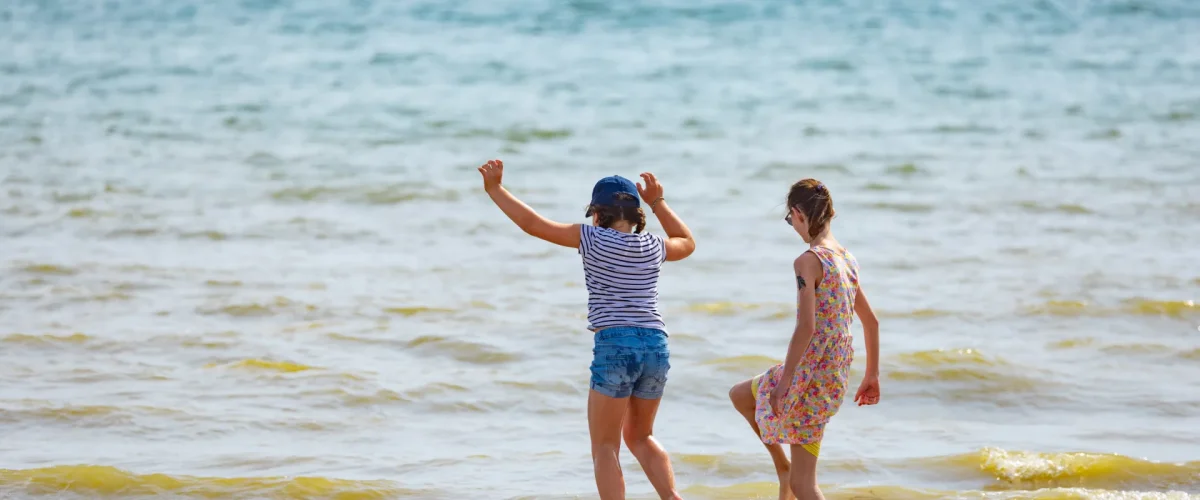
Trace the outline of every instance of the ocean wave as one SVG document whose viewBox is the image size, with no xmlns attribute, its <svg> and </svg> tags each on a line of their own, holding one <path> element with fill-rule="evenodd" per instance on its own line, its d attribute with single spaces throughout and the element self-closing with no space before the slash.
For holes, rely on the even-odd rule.
<svg viewBox="0 0 1200 500">
<path fill-rule="evenodd" d="M 723 477 L 733 479 L 742 478 L 764 472 L 774 472 L 771 460 L 765 453 L 757 454 L 732 453 L 712 454 L 678 453 L 672 455 L 672 461 L 681 473 L 706 477 Z M 828 460 L 822 462 L 821 467 L 823 471 L 833 472 L 864 473 L 870 468 L 861 460 Z"/>
<path fill-rule="evenodd" d="M 782 362 L 782 360 L 766 356 L 758 355 L 741 355 L 739 356 L 722 357 L 708 360 L 701 362 L 701 365 L 712 366 L 719 370 L 727 372 L 743 374 L 747 376 L 755 375 L 763 372 L 767 369 Z"/>
<path fill-rule="evenodd" d="M 750 176 L 751 179 L 764 180 L 788 180 L 793 181 L 808 177 L 823 175 L 848 176 L 854 174 L 848 166 L 838 163 L 793 163 L 776 161 L 768 163 L 757 170 Z"/>
<path fill-rule="evenodd" d="M 776 303 L 743 303 L 727 301 L 688 304 L 684 309 L 685 312 L 716 316 L 735 316 L 747 313 L 752 313 L 760 319 L 765 320 L 780 320 L 793 318 L 795 314 L 794 306 Z"/>
<path fill-rule="evenodd" d="M 90 342 L 94 339 L 87 335 L 80 333 L 75 333 L 68 335 L 59 335 L 49 334 L 35 335 L 18 333 L 14 333 L 0 338 L 0 342 L 17 344 L 40 345 L 63 344 L 82 344 Z"/>
<path fill-rule="evenodd" d="M 71 276 L 77 274 L 78 270 L 65 266 L 41 263 L 33 263 L 23 265 L 18 268 L 19 271 L 30 274 L 58 276 Z"/>
<path fill-rule="evenodd" d="M 936 206 L 931 204 L 915 203 L 889 202 L 875 202 L 867 205 L 867 207 L 875 210 L 908 213 L 930 213 L 936 210 Z"/>
<path fill-rule="evenodd" d="M 928 170 L 913 163 L 905 163 L 887 167 L 885 170 L 885 174 L 895 176 L 905 177 L 931 175 Z"/>
<path fill-rule="evenodd" d="M 366 380 L 361 376 L 351 373 L 337 371 L 326 368 L 290 361 L 258 358 L 250 358 L 219 363 L 210 363 L 204 367 L 209 368 L 215 368 L 267 375 L 289 375 L 300 374 L 337 379 L 357 381 Z"/>
<path fill-rule="evenodd" d="M 344 406 L 355 407 L 390 406 L 391 405 L 412 403 L 412 401 L 396 391 L 385 389 L 368 390 L 364 392 L 342 388 L 330 388 L 308 390 L 300 393 L 300 397 L 316 399 L 331 399 L 335 402 L 324 406 L 336 408 Z"/>
<path fill-rule="evenodd" d="M 1016 406 L 1044 404 L 1059 398 L 1045 390 L 1058 384 L 1050 377 L 1039 377 L 1037 369 L 985 354 L 975 349 L 939 349 L 901 354 L 893 358 L 885 358 L 882 376 L 899 384 L 901 391 L 941 400 L 981 403 L 998 406 Z M 1038 398 L 1031 398 L 1030 394 L 1038 394 Z"/>
<path fill-rule="evenodd" d="M 1052 300 L 1041 304 L 1025 307 L 1025 313 L 1033 315 L 1074 316 L 1102 317 L 1122 315 L 1145 316 L 1162 316 L 1174 318 L 1182 318 L 1200 314 L 1200 307 L 1192 300 L 1155 300 L 1139 298 L 1132 298 L 1122 301 L 1120 306 L 1112 306 L 1092 305 L 1085 301 L 1073 300 Z"/>
<path fill-rule="evenodd" d="M 1114 454 L 1088 453 L 1048 453 L 1024 451 L 1012 451 L 996 448 L 986 448 L 976 453 L 949 457 L 946 462 L 959 468 L 977 471 L 993 478 L 1002 486 L 1022 489 L 1056 487 L 1080 487 L 1131 490 L 1162 490 L 1179 489 L 1192 490 L 1200 488 L 1200 461 L 1181 463 L 1156 462 Z"/>
<path fill-rule="evenodd" d="M 14 424 L 58 422 L 80 427 L 105 427 L 130 425 L 138 417 L 163 417 L 181 420 L 193 420 L 191 416 L 185 412 L 172 409 L 148 406 L 76 405 L 69 404 L 65 405 L 56 404 L 48 401 L 26 400 L 6 408 L 0 408 L 0 421 Z"/>
<path fill-rule="evenodd" d="M 925 308 L 906 311 L 881 311 L 877 314 L 882 318 L 899 318 L 922 319 L 946 317 L 958 315 L 957 313 L 949 311 L 934 309 L 926 309 Z"/>
<path fill-rule="evenodd" d="M 433 492 L 401 488 L 391 481 L 364 481 L 317 477 L 202 477 L 160 474 L 140 474 L 108 466 L 92 465 L 61 465 L 45 468 L 17 470 L 0 469 L 0 492 L 45 495 L 59 494 L 64 492 L 111 497 L 178 495 L 207 498 L 335 498 L 341 500 L 408 498 L 427 498 Z"/>
<path fill-rule="evenodd" d="M 408 317 L 425 314 L 448 313 L 455 313 L 454 309 L 420 306 L 406 306 L 402 307 L 392 307 L 384 308 L 383 311 L 388 314 L 398 315 Z"/>
<path fill-rule="evenodd" d="M 1018 206 L 1027 212 L 1039 214 L 1056 213 L 1074 215 L 1082 215 L 1095 213 L 1090 209 L 1080 204 L 1058 204 L 1049 206 L 1033 201 L 1019 202 Z"/>
<path fill-rule="evenodd" d="M 490 345 L 468 341 L 451 339 L 439 336 L 422 336 L 407 342 L 407 348 L 431 354 L 449 357 L 458 361 L 475 364 L 499 364 L 517 361 L 521 357 L 514 353 L 508 352 Z"/>
<path fill-rule="evenodd" d="M 253 371 L 271 372 L 280 373 L 295 373 L 318 369 L 318 368 L 298 363 L 286 361 L 279 361 L 255 358 L 226 363 L 212 363 L 205 366 L 208 368 L 222 368 Z"/>
<path fill-rule="evenodd" d="M 920 500 L 968 499 L 991 500 L 1090 500 L 1095 499 L 1118 500 L 1193 500 L 1185 493 L 1134 492 L 1084 489 L 1050 489 L 1034 491 L 1000 491 L 966 490 L 953 491 L 917 488 L 895 485 L 845 486 L 821 484 L 823 496 L 830 500 L 865 500 L 888 499 Z M 773 499 L 778 498 L 778 482 L 747 482 L 721 486 L 698 485 L 687 487 L 683 491 L 687 497 L 705 500 L 724 500 Z"/>
<path fill-rule="evenodd" d="M 317 306 L 310 304 L 303 304 L 282 296 L 278 296 L 269 302 L 236 303 L 218 306 L 198 307 L 197 312 L 204 315 L 225 315 L 237 317 L 258 317 L 273 316 L 288 313 L 306 315 L 317 311 Z"/>
<path fill-rule="evenodd" d="M 416 201 L 428 201 L 453 202 L 459 199 L 458 191 L 438 189 L 428 185 L 408 183 L 394 183 L 383 185 L 339 186 L 291 187 L 275 191 L 270 194 L 271 198 L 284 202 L 336 202 L 352 204 L 383 205 L 392 205 Z"/>
</svg>

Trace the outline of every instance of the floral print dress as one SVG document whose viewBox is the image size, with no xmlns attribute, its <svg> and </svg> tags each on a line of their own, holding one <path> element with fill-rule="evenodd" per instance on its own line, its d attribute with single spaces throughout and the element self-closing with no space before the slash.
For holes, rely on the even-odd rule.
<svg viewBox="0 0 1200 500">
<path fill-rule="evenodd" d="M 760 428 L 762 441 L 767 444 L 813 445 L 809 449 L 815 456 L 826 424 L 838 410 L 849 387 L 849 375 L 853 354 L 851 327 L 854 315 L 854 302 L 858 287 L 858 263 L 847 250 L 837 250 L 818 246 L 810 249 L 821 261 L 824 275 L 815 290 L 816 317 L 814 334 L 790 382 L 792 388 L 781 402 L 779 411 L 773 411 L 769 403 L 771 393 L 780 382 L 784 365 L 776 365 L 755 379 L 753 386 L 756 400 L 755 418 Z"/>
</svg>

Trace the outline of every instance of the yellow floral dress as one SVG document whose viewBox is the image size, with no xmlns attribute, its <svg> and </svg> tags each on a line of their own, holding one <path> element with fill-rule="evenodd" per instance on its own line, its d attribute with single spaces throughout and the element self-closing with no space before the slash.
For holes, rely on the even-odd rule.
<svg viewBox="0 0 1200 500">
<path fill-rule="evenodd" d="M 820 246 L 810 249 L 821 261 L 824 275 L 815 290 L 816 317 L 814 334 L 790 382 L 791 388 L 781 402 L 779 411 L 773 411 L 769 403 L 771 393 L 780 382 L 783 369 L 782 364 L 776 365 L 754 379 L 752 386 L 756 399 L 755 419 L 760 428 L 762 441 L 767 444 L 784 444 L 801 445 L 815 456 L 818 452 L 825 425 L 838 410 L 849 387 L 849 375 L 853 354 L 851 326 L 854 318 L 854 302 L 858 287 L 858 263 L 848 250 L 839 251 Z"/>
</svg>

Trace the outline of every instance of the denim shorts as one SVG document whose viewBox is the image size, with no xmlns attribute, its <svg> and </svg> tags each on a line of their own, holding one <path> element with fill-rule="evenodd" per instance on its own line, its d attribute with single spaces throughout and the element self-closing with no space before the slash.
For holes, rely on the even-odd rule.
<svg viewBox="0 0 1200 500">
<path fill-rule="evenodd" d="M 660 399 L 663 394 L 670 366 L 667 334 L 662 330 L 634 327 L 610 327 L 595 333 L 594 357 L 591 366 L 591 389 L 612 398 L 625 398 L 631 395 L 640 399 Z"/>
</svg>

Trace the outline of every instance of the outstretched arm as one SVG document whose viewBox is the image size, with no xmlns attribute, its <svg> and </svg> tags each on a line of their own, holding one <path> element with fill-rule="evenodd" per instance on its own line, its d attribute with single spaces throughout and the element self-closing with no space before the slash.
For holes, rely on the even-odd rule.
<svg viewBox="0 0 1200 500">
<path fill-rule="evenodd" d="M 649 204 L 651 209 L 661 224 L 668 237 L 665 242 L 666 260 L 671 261 L 681 260 L 691 255 L 695 249 L 695 242 L 689 228 L 671 209 L 662 197 L 663 189 L 653 174 L 648 172 L 640 174 L 646 185 L 638 183 L 637 188 L 645 203 Z"/>
<path fill-rule="evenodd" d="M 571 248 L 578 248 L 580 244 L 580 226 L 576 224 L 565 224 L 546 219 L 516 197 L 501 185 L 504 166 L 501 160 L 492 160 L 478 168 L 483 177 L 485 190 L 496 205 L 519 227 L 528 234 L 552 243 Z"/>
</svg>

